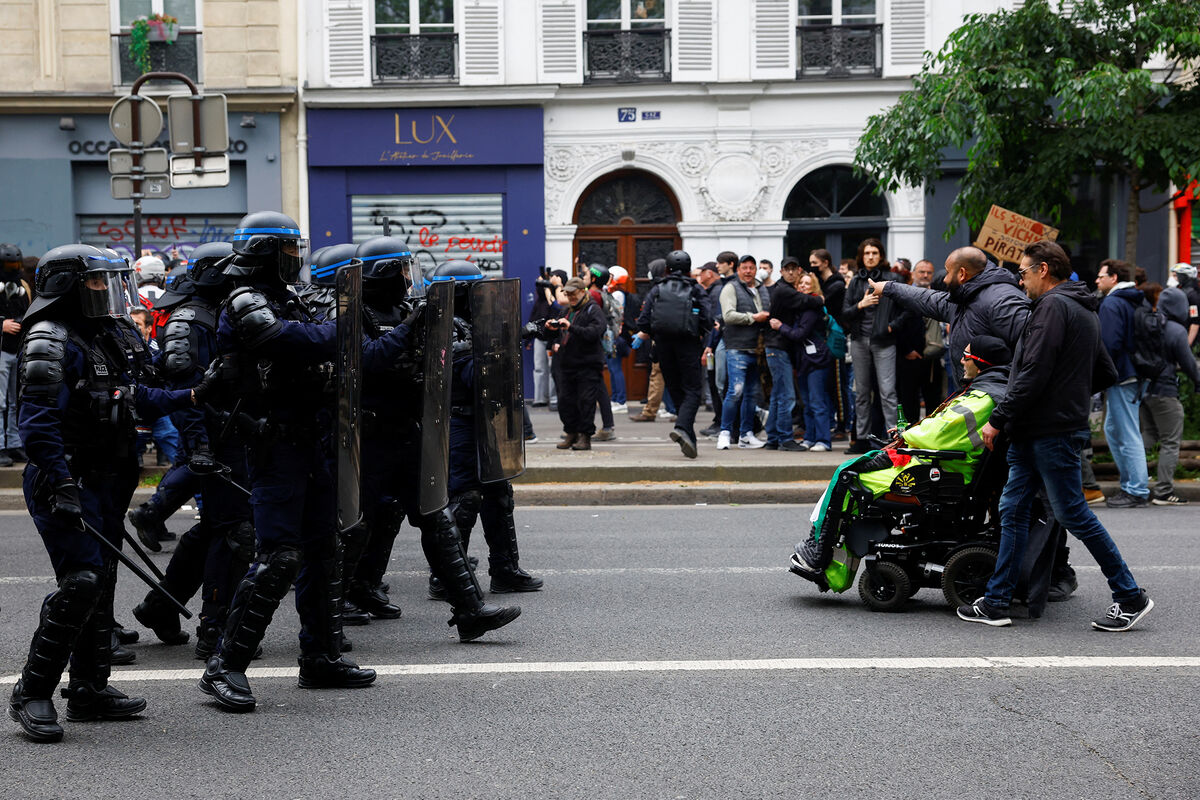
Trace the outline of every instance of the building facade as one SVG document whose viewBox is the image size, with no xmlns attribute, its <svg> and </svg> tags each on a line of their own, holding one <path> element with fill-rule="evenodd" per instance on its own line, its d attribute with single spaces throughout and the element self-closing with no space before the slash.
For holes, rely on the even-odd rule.
<svg viewBox="0 0 1200 800">
<path fill-rule="evenodd" d="M 107 152 L 121 147 L 109 127 L 109 110 L 145 70 L 182 72 L 204 92 L 227 95 L 230 138 L 230 182 L 222 188 L 174 190 L 168 198 L 144 200 L 143 249 L 166 253 L 177 247 L 184 256 L 197 243 L 227 238 L 238 218 L 251 209 L 282 208 L 296 215 L 299 107 L 296 102 L 298 35 L 295 0 L 207 0 L 26 0 L 0 3 L 0 15 L 9 45 L 0 54 L 0 186 L 5 194 L 0 206 L 0 241 L 16 242 L 27 256 L 37 256 L 56 245 L 77 240 L 109 247 L 135 257 L 132 202 L 112 199 Z M 176 20 L 163 34 L 153 29 L 142 54 L 134 44 L 133 22 L 158 14 Z M 141 90 L 166 110 L 166 95 L 189 93 L 184 84 L 151 82 Z M 152 145 L 166 147 L 166 127 Z"/>
</svg>

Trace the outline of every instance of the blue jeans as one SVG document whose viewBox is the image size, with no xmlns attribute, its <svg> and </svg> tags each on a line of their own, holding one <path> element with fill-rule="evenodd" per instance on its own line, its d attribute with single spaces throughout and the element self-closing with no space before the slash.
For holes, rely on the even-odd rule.
<svg viewBox="0 0 1200 800">
<path fill-rule="evenodd" d="M 1057 521 L 1086 546 L 1108 580 L 1114 602 L 1123 602 L 1138 598 L 1140 590 L 1113 540 L 1086 503 L 1082 493 L 1079 438 L 1072 433 L 1011 443 L 1008 452 L 1009 475 L 999 503 L 1001 538 L 996 566 L 988 584 L 985 597 L 989 605 L 1002 610 L 1008 609 L 1018 577 L 1028 536 L 1032 501 L 1040 485 L 1045 486 L 1053 515 Z"/>
<path fill-rule="evenodd" d="M 778 444 L 792 440 L 792 415 L 796 400 L 794 374 L 790 356 L 787 351 L 779 348 L 768 347 L 765 352 L 767 365 L 772 379 L 772 389 L 769 401 L 769 414 L 766 427 L 767 442 Z"/>
<path fill-rule="evenodd" d="M 1120 473 L 1120 488 L 1127 494 L 1145 499 L 1149 496 L 1148 470 L 1145 451 L 1140 429 L 1140 380 L 1129 383 L 1113 386 L 1105 391 L 1106 415 L 1104 430 L 1109 447 Z"/>
<path fill-rule="evenodd" d="M 165 415 L 155 420 L 151 425 L 151 434 L 139 433 L 137 440 L 137 448 L 139 453 L 150 439 L 154 440 L 157 450 L 161 451 L 172 464 L 176 463 L 182 445 L 180 435 L 171 420 L 169 415 Z"/>
<path fill-rule="evenodd" d="M 619 404 L 625 404 L 627 399 L 626 394 L 626 386 L 622 366 L 622 359 L 618 357 L 615 356 L 606 358 L 610 375 L 611 385 L 611 402 Z"/>
<path fill-rule="evenodd" d="M 22 447 L 22 442 L 18 432 L 17 417 L 18 380 L 17 355 L 0 351 L 0 418 L 0 449 L 16 449 Z"/>
<path fill-rule="evenodd" d="M 827 367 L 799 374 L 799 387 L 804 410 L 805 434 L 804 441 L 809 444 L 821 443 L 831 447 L 831 403 L 826 389 L 832 367 Z"/>
<path fill-rule="evenodd" d="M 756 389 L 758 382 L 758 370 L 756 354 L 752 351 L 726 350 L 727 387 L 722 412 L 722 431 L 728 431 L 732 434 L 740 413 L 739 436 L 752 433 L 755 410 Z"/>
</svg>

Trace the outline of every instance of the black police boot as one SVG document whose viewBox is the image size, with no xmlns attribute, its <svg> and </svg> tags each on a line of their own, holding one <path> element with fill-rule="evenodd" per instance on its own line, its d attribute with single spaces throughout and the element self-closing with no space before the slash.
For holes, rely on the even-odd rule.
<svg viewBox="0 0 1200 800">
<path fill-rule="evenodd" d="M 67 688 L 62 690 L 61 695 L 68 700 L 66 718 L 73 722 L 85 721 L 118 720 L 134 716 L 145 710 L 147 703 L 144 698 L 131 698 L 113 687 L 106 685 L 98 689 L 93 685 L 86 682 L 72 680 Z"/>
<path fill-rule="evenodd" d="M 285 548 L 261 556 L 261 560 L 242 580 L 234 596 L 219 650 L 208 662 L 199 683 L 200 690 L 213 698 L 225 709 L 236 712 L 253 711 L 256 703 L 244 673 L 254 655 L 275 612 L 300 570 L 301 556 L 296 549 Z"/>
<path fill-rule="evenodd" d="M 340 655 L 334 659 L 324 655 L 308 655 L 299 657 L 299 673 L 298 684 L 300 688 L 310 689 L 323 688 L 362 688 L 370 685 L 376 680 L 376 672 L 371 669 L 363 669 L 353 662 Z"/>
<path fill-rule="evenodd" d="M 448 508 L 458 532 L 464 554 L 468 551 L 471 533 L 477 520 L 482 501 L 482 494 L 477 490 L 471 490 L 452 497 Z M 431 571 L 428 582 L 427 597 L 436 601 L 448 601 L 449 597 L 444 587 L 435 574 Z M 468 556 L 468 562 L 473 573 L 478 565 L 478 557 Z"/>
<path fill-rule="evenodd" d="M 169 533 L 165 526 L 162 516 L 151 503 L 146 502 L 131 510 L 127 514 L 127 518 L 134 528 L 141 543 L 149 550 L 155 552 L 160 552 L 162 548 L 160 541 L 167 540 Z"/>
<path fill-rule="evenodd" d="M 196 659 L 207 662 L 210 657 L 215 653 L 221 636 L 221 630 L 218 625 L 201 620 L 201 624 L 197 626 L 196 633 L 197 638 L 194 650 Z"/>
<path fill-rule="evenodd" d="M 483 602 L 483 595 L 467 560 L 451 515 L 445 511 L 420 519 L 422 547 L 434 573 L 445 588 L 454 612 L 447 625 L 457 626 L 460 641 L 471 641 L 516 619 L 520 614 L 520 607 L 503 607 Z"/>
<path fill-rule="evenodd" d="M 13 690 L 9 706 L 9 716 L 20 724 L 29 738 L 36 742 L 49 743 L 61 741 L 63 734 L 63 729 L 58 723 L 57 713 L 50 698 L 32 695 L 26 690 L 22 680 L 18 680 Z"/>
<path fill-rule="evenodd" d="M 342 600 L 341 608 L 342 624 L 352 626 L 364 626 L 370 623 L 370 616 L 367 611 L 363 609 L 350 599 L 348 598 Z"/>
<path fill-rule="evenodd" d="M 175 646 L 187 643 L 189 636 L 187 632 L 182 631 L 179 614 L 158 592 L 151 590 L 146 596 L 133 610 L 133 615 L 138 622 L 151 630 L 165 644 Z"/>
<path fill-rule="evenodd" d="M 435 575 L 431 573 L 429 577 L 427 595 L 430 600 L 447 601 L 448 597 L 444 588 Z M 478 568 L 478 558 L 474 556 L 468 556 L 468 561 L 473 572 Z"/>
<path fill-rule="evenodd" d="M 114 620 L 113 626 L 114 632 L 118 640 L 122 644 L 130 644 L 138 642 L 141 634 L 136 630 L 126 628 L 123 624 Z"/>
<path fill-rule="evenodd" d="M 491 577 L 490 589 L 491 593 L 504 593 L 540 591 L 543 587 L 543 580 L 533 576 L 520 568 L 515 524 L 513 513 L 515 507 L 511 484 L 505 481 L 498 490 L 490 490 L 484 497 L 480 515 L 484 534 L 489 550 L 489 573 Z"/>
<path fill-rule="evenodd" d="M 401 608 L 391 602 L 387 594 L 375 586 L 370 586 L 366 581 L 356 580 L 351 582 L 348 602 L 374 618 L 390 620 L 399 618 L 403 615 Z M 343 613 L 343 622 L 349 624 L 346 620 Z"/>
<path fill-rule="evenodd" d="M 109 663 L 115 665 L 125 665 L 134 663 L 136 660 L 136 653 L 124 647 L 121 643 L 117 632 L 113 630 L 111 636 L 111 646 L 109 659 Z"/>
</svg>

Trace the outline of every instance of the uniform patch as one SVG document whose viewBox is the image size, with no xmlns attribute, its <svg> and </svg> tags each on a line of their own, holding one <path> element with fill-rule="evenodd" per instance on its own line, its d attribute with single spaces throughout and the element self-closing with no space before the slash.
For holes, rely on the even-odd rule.
<svg viewBox="0 0 1200 800">
<path fill-rule="evenodd" d="M 94 367 L 95 374 L 99 376 L 108 376 L 109 372 L 107 366 L 103 364 L 95 364 Z"/>
<path fill-rule="evenodd" d="M 931 468 L 929 473 L 929 477 L 931 481 L 935 482 L 940 481 L 941 477 L 941 471 L 937 468 Z"/>
</svg>

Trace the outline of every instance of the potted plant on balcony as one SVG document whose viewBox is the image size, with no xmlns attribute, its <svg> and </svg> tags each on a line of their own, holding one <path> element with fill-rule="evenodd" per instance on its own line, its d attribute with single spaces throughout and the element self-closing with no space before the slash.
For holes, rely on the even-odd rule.
<svg viewBox="0 0 1200 800">
<path fill-rule="evenodd" d="M 155 14 L 149 17 L 138 18 L 133 21 L 130 28 L 130 55 L 134 64 L 140 73 L 144 74 L 151 71 L 150 52 L 149 42 L 173 43 L 178 38 L 178 20 L 171 15 Z"/>
</svg>

